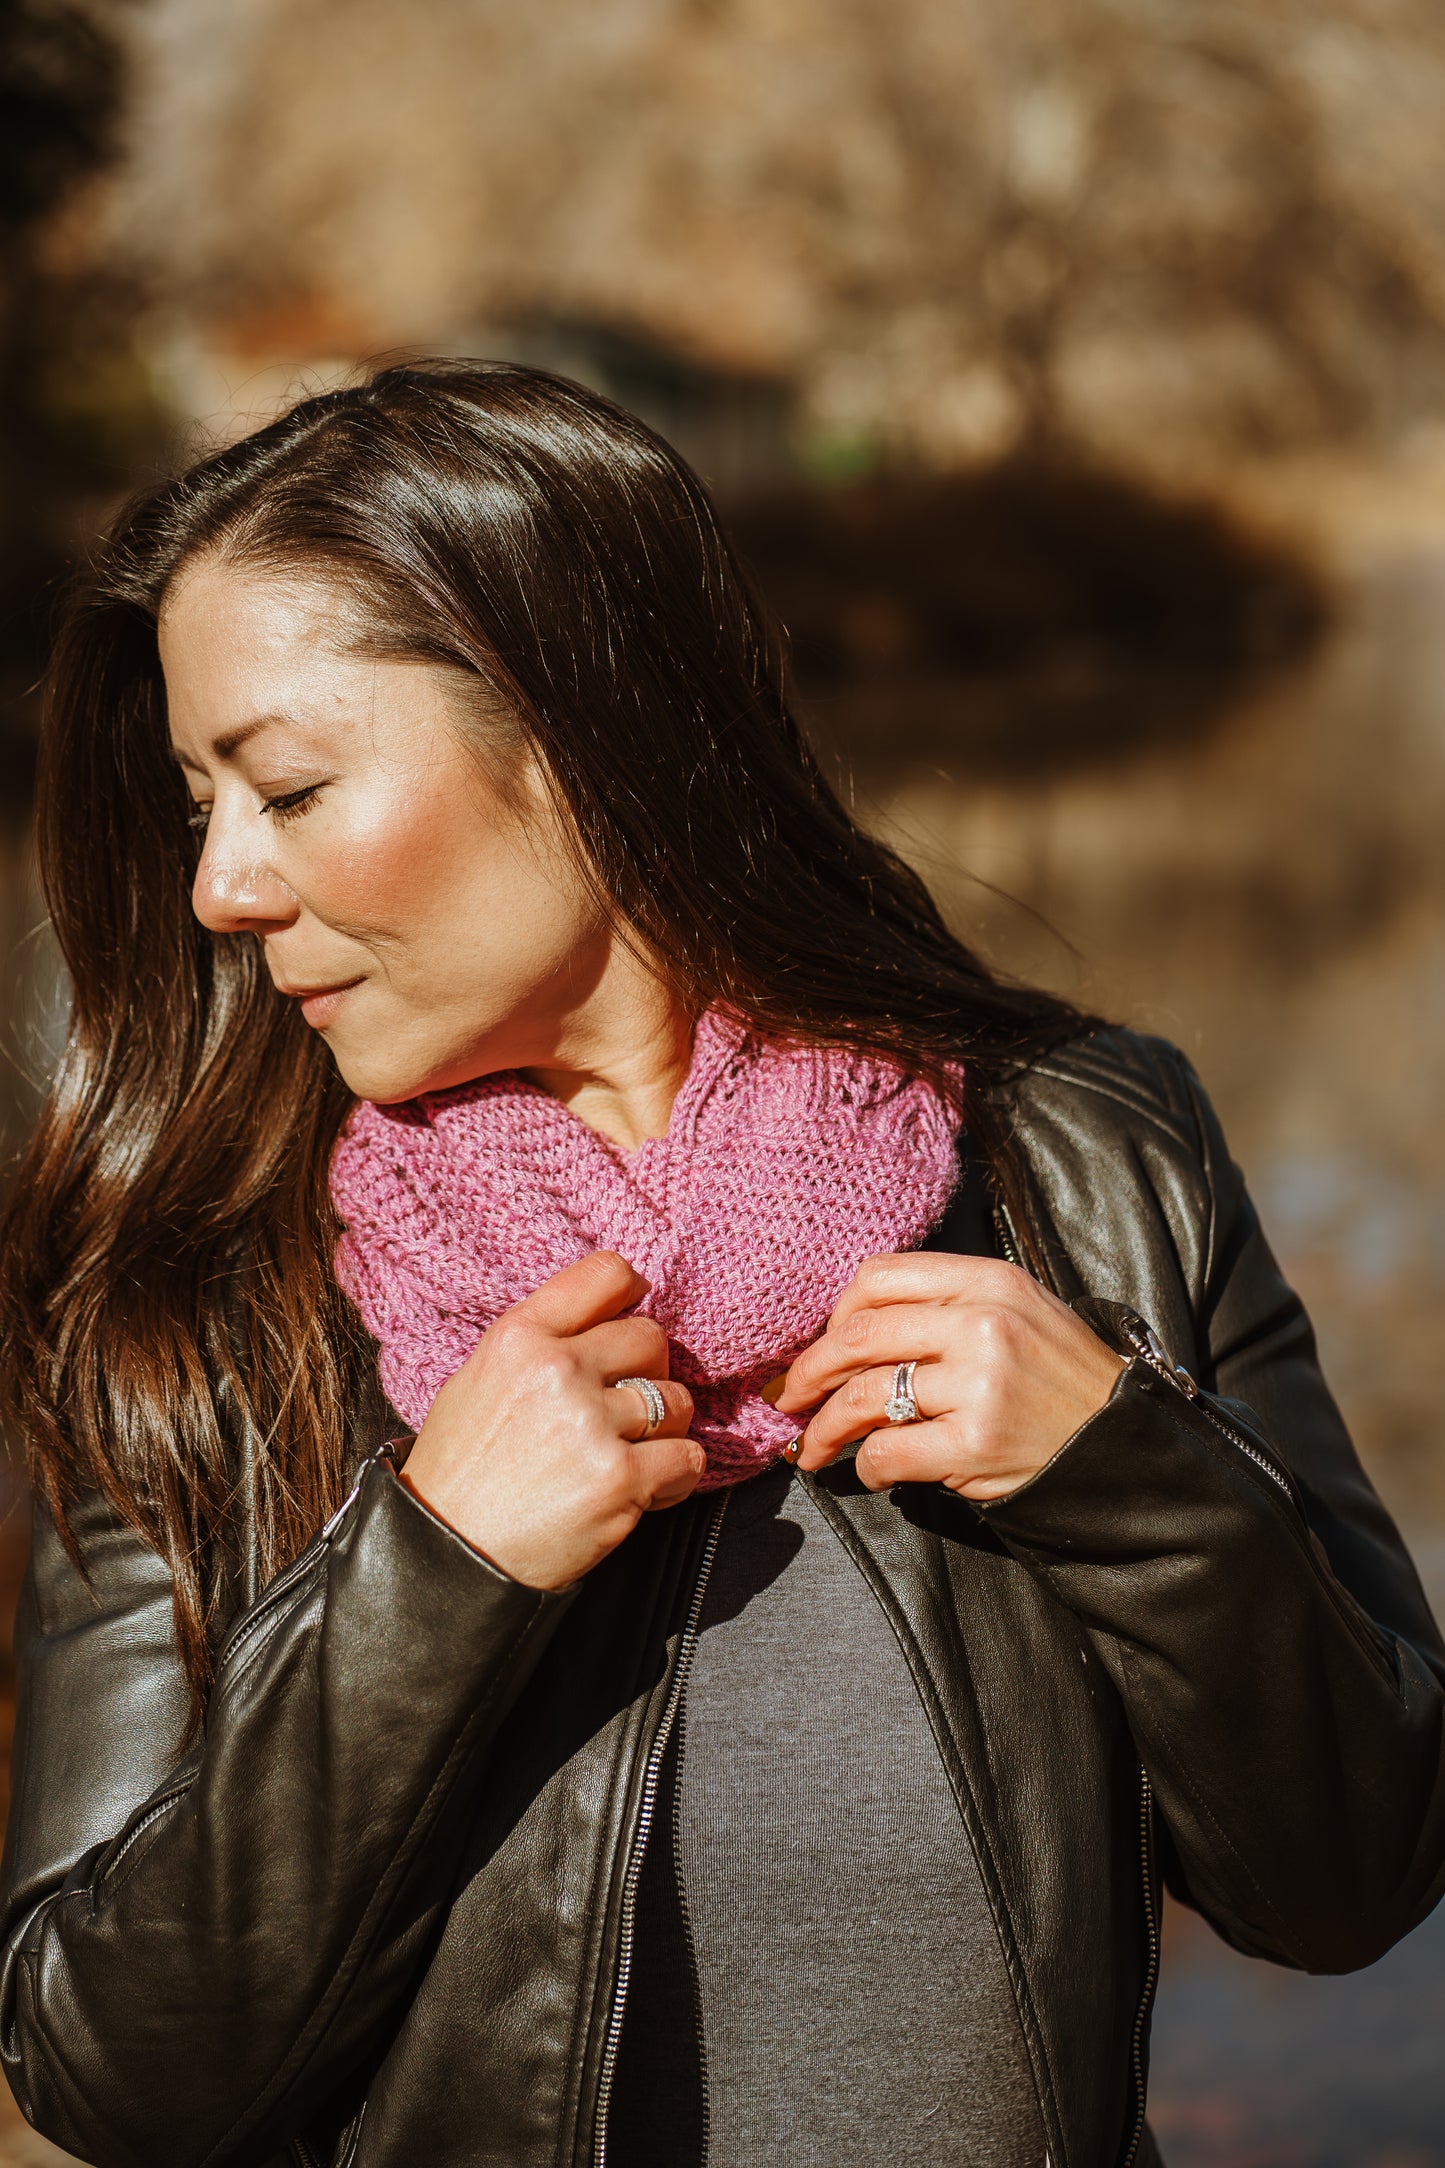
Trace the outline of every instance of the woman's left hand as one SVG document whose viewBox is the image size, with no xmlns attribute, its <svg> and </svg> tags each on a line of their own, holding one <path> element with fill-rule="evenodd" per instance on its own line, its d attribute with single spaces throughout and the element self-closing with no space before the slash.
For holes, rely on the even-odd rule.
<svg viewBox="0 0 1445 2168">
<path fill-rule="evenodd" d="M 861 1440 L 855 1463 L 861 1483 L 875 1492 L 901 1482 L 939 1482 L 971 1500 L 997 1500 L 1026 1483 L 1107 1400 L 1124 1365 L 1072 1310 L 1020 1268 L 998 1260 L 923 1251 L 872 1258 L 863 1264 L 837 1304 L 823 1336 L 794 1361 L 775 1405 L 799 1417 L 812 1408 L 797 1465 L 813 1471 L 829 1464 L 850 1441 Z M 891 1425 L 884 1414 L 899 1363 L 916 1361 L 913 1390 L 919 1420 Z"/>
</svg>

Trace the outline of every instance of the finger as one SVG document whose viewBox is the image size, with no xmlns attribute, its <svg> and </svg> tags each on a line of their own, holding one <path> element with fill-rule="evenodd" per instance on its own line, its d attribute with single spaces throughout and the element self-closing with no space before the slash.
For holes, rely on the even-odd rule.
<svg viewBox="0 0 1445 2168">
<path fill-rule="evenodd" d="M 639 1485 L 639 1495 L 643 1510 L 659 1510 L 679 1503 L 693 1492 L 706 1469 L 706 1453 L 697 1441 L 684 1437 L 667 1437 L 660 1434 L 633 1447 Z"/>
<path fill-rule="evenodd" d="M 638 1301 L 647 1291 L 649 1283 L 615 1252 L 600 1249 L 562 1269 L 515 1307 L 513 1314 L 556 1335 L 570 1336 L 588 1330 Z"/>
<path fill-rule="evenodd" d="M 960 1320 L 936 1300 L 856 1310 L 840 1322 L 831 1322 L 824 1334 L 794 1361 L 777 1404 L 784 1413 L 799 1413 L 813 1407 L 857 1373 L 885 1364 L 938 1358 L 945 1333 L 956 1343 Z"/>
<path fill-rule="evenodd" d="M 631 1441 L 643 1441 L 650 1433 L 652 1437 L 684 1437 L 689 1429 L 694 1413 L 692 1396 L 685 1386 L 671 1381 L 655 1381 L 666 1408 L 664 1420 L 652 1432 L 651 1415 L 646 1399 L 635 1387 L 620 1384 L 611 1388 L 615 1399 L 619 1433 Z"/>
<path fill-rule="evenodd" d="M 807 1424 L 797 1464 L 810 1472 L 831 1464 L 846 1445 L 888 1425 L 885 1409 L 892 1396 L 897 1373 L 896 1365 L 858 1372 L 830 1396 Z M 945 1413 L 938 1365 L 921 1363 L 915 1373 L 912 1392 L 923 1419 Z M 915 1426 L 890 1425 L 893 1429 Z"/>
<path fill-rule="evenodd" d="M 1037 1473 L 1037 1463 L 1027 1457 L 1012 1459 L 970 1451 L 967 1438 L 955 1420 L 941 1419 L 872 1432 L 861 1444 L 853 1464 L 862 1485 L 875 1492 L 900 1484 L 941 1482 L 958 1495 L 983 1502 L 1009 1495 Z"/>
<path fill-rule="evenodd" d="M 930 1302 L 948 1300 L 999 1300 L 1020 1282 L 1031 1289 L 1039 1286 L 1022 1269 L 999 1259 L 935 1251 L 915 1251 L 878 1256 L 864 1261 L 842 1293 L 830 1316 L 829 1325 L 839 1323 L 859 1308 L 903 1302 Z"/>
<path fill-rule="evenodd" d="M 578 1337 L 578 1350 L 595 1366 L 598 1377 L 608 1382 L 629 1374 L 665 1379 L 669 1371 L 669 1347 L 665 1331 L 654 1319 L 636 1316 L 605 1322 L 590 1329 Z"/>
<path fill-rule="evenodd" d="M 864 1487 L 875 1492 L 901 1483 L 948 1482 L 955 1488 L 959 1488 L 961 1463 L 965 1460 L 957 1425 L 938 1420 L 875 1429 L 864 1438 L 855 1457 L 854 1468 Z"/>
</svg>

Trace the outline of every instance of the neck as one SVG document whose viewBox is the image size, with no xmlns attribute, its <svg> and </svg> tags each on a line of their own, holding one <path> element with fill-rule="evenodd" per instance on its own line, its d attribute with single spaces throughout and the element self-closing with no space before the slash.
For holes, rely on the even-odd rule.
<svg viewBox="0 0 1445 2168">
<path fill-rule="evenodd" d="M 626 950 L 618 946 L 588 998 L 562 1021 L 554 1052 L 520 1071 L 527 1081 L 552 1095 L 600 1134 L 626 1150 L 666 1133 L 675 1097 L 689 1070 L 694 1021 L 661 980 Z"/>
</svg>

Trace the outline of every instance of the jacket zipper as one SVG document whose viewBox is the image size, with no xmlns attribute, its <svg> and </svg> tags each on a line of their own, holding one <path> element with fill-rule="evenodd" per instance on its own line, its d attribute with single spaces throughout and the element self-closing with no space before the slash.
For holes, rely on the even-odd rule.
<svg viewBox="0 0 1445 2168">
<path fill-rule="evenodd" d="M 104 1873 L 107 1882 L 115 1875 L 130 1850 L 149 1827 L 178 1802 L 190 1788 L 192 1778 L 188 1775 L 185 1780 L 174 1785 L 155 1801 L 130 1831 Z"/>
<path fill-rule="evenodd" d="M 307 1573 L 322 1549 L 322 1537 L 313 1539 L 271 1585 L 255 1607 L 241 1619 L 223 1646 L 217 1661 L 217 1671 L 231 1663 L 238 1652 L 250 1642 L 291 1590 Z"/>
<path fill-rule="evenodd" d="M 605 2168 L 608 2118 L 633 1955 L 636 1901 L 643 1861 L 655 1811 L 661 1766 L 680 1706 L 698 1636 L 702 1606 L 718 1545 L 728 1494 L 725 1490 L 712 1511 L 697 1575 L 678 1648 L 672 1683 L 660 1723 L 645 1764 L 641 1806 L 624 1877 L 618 1967 L 602 2057 L 594 2132 L 594 2168 Z"/>
<path fill-rule="evenodd" d="M 368 1456 L 353 1487 L 331 1518 L 273 1583 L 258 1604 L 240 1620 L 220 1651 L 217 1670 L 249 1642 L 289 1591 L 302 1578 L 322 1549 L 329 1543 L 359 1497 L 366 1470 L 374 1459 L 394 1458 L 394 1448 L 389 1445 Z M 185 1781 L 172 1787 L 143 1814 L 139 1822 L 132 1828 L 105 1873 L 108 1881 L 146 1830 L 181 1799 L 192 1786 L 189 1774 Z M 303 2139 L 297 2137 L 290 2142 L 300 2168 L 325 2168 Z"/>
<path fill-rule="evenodd" d="M 342 2131 L 329 2165 L 304 2138 L 297 2136 L 290 2141 L 290 2149 L 299 2168 L 345 2168 L 354 2159 L 365 2112 L 365 2100 L 361 2107 Z"/>
<path fill-rule="evenodd" d="M 1153 1862 L 1153 1794 L 1149 1775 L 1140 1765 L 1140 1853 L 1144 1906 L 1148 1937 L 1146 1971 L 1131 2038 L 1131 2064 L 1135 2093 L 1134 2129 L 1120 2168 L 1133 2168 L 1146 2123 L 1146 2094 L 1143 2046 L 1145 2031 L 1157 1984 L 1160 1962 L 1160 1934 L 1155 1905 Z"/>
<path fill-rule="evenodd" d="M 1123 1319 L 1123 1334 L 1138 1356 L 1186 1398 L 1233 1448 L 1263 1471 L 1298 1513 L 1298 1503 L 1287 1474 L 1215 1411 L 1190 1373 L 1174 1362 L 1151 1327 L 1134 1312 Z M 1133 2038 L 1133 2067 L 1139 2094 L 1135 2131 L 1121 2168 L 1133 2168 L 1145 2121 L 1142 2061 L 1143 2032 L 1159 1971 L 1159 1931 L 1153 1903 L 1152 1864 L 1152 1787 L 1146 1771 L 1141 1768 L 1143 1791 L 1141 1839 L 1149 1949 L 1145 1988 L 1136 2017 Z M 1388 1654 L 1346 1604 L 1336 1598 L 1336 1607 L 1368 1657 L 1391 1680 L 1395 1673 Z M 1000 1200 L 994 1207 L 994 1228 L 1005 1260 L 1026 1270 L 1008 1210 Z"/>
<path fill-rule="evenodd" d="M 1283 1472 L 1239 1433 L 1221 1419 L 1206 1404 L 1201 1411 L 1216 1429 L 1245 1456 L 1262 1469 L 1293 1504 L 1294 1500 L 1290 1485 Z"/>
<path fill-rule="evenodd" d="M 1307 1540 L 1298 1500 L 1287 1474 L 1217 1413 L 1190 1376 L 1171 1361 L 1150 1328 L 1137 1316 L 1124 1319 L 1124 1332 L 1141 1357 L 1196 1405 L 1202 1415 L 1227 1443 L 1267 1474 L 1289 1503 L 1302 1540 Z M 1392 1685 L 1396 1680 L 1395 1666 L 1384 1643 L 1327 1576 L 1322 1584 L 1329 1599 L 1366 1656 Z"/>
<path fill-rule="evenodd" d="M 1201 1413 L 1226 1440 L 1270 1477 L 1293 1504 L 1293 1494 L 1287 1477 L 1273 1462 L 1232 1426 L 1226 1423 L 1200 1395 L 1199 1387 L 1191 1375 L 1172 1360 L 1152 1329 L 1140 1318 L 1131 1314 L 1123 1320 L 1122 1330 L 1137 1354 L 1160 1376 L 1179 1390 L 1185 1398 L 1197 1404 Z"/>
<path fill-rule="evenodd" d="M 1029 1269 L 1023 1266 L 1019 1246 L 1015 1238 L 1012 1221 L 1006 1206 L 1000 1202 L 995 1204 L 993 1214 L 995 1234 L 1005 1261 L 1021 1269 Z"/>
<path fill-rule="evenodd" d="M 1189 1401 L 1198 1403 L 1202 1414 L 1225 1439 L 1265 1473 L 1293 1504 L 1294 1498 L 1289 1481 L 1280 1469 L 1200 1398 L 1200 1389 L 1191 1374 L 1173 1361 L 1154 1332 L 1136 1313 L 1124 1318 L 1121 1328 L 1133 1349 L 1159 1376 L 1176 1388 Z M 1023 1266 L 1008 1210 L 1001 1202 L 995 1208 L 995 1227 L 1005 1259 L 1016 1266 Z"/>
<path fill-rule="evenodd" d="M 310 1569 L 318 1556 L 331 1541 L 358 1500 L 368 1470 L 373 1463 L 388 1459 L 396 1465 L 396 1446 L 389 1443 L 367 1456 L 350 1491 L 330 1518 L 292 1562 L 277 1577 L 252 1609 L 241 1617 L 222 1646 L 217 1661 L 218 1672 L 250 1641 L 287 1594 Z"/>
<path fill-rule="evenodd" d="M 1145 2125 L 1147 2105 L 1144 2062 L 1144 2038 L 1159 1976 L 1161 1953 L 1160 1928 L 1155 1905 L 1153 1847 L 1153 1793 L 1148 1771 L 1140 1764 L 1139 1862 L 1147 1940 L 1145 1974 L 1130 2036 L 1130 2067 L 1135 2095 L 1133 2129 L 1119 2168 L 1134 2168 Z M 1171 1362 L 1154 1333 L 1138 1319 L 1139 1339 L 1127 1334 L 1139 1355 L 1191 1400 L 1199 1393 L 1195 1381 Z M 995 1231 L 1005 1260 L 1026 1270 L 1007 1207 L 1000 1201 L 994 1211 Z M 1233 1440 L 1281 1483 L 1283 1478 L 1241 1439 Z M 1228 1437 L 1227 1429 L 1206 1407 L 1204 1411 Z"/>
<path fill-rule="evenodd" d="M 674 1784 L 672 1804 L 672 1833 L 674 1872 L 685 1941 L 689 1952 L 695 1952 L 696 1945 L 687 1890 L 681 1874 L 683 1801 L 680 1773 L 686 1753 L 686 1709 L 680 1702 L 677 1723 L 679 1780 Z M 700 2142 L 700 2162 L 705 2168 L 709 2156 L 711 2132 L 710 2078 L 708 2068 L 699 1988 L 694 1969 L 693 1996 L 694 2034 L 698 2057 L 701 2133 Z"/>
<path fill-rule="evenodd" d="M 389 1443 L 366 1457 L 353 1487 L 324 1526 L 271 1585 L 259 1602 L 241 1619 L 223 1645 L 217 1660 L 217 1669 L 229 1662 L 253 1637 L 330 1542 L 358 1500 L 366 1472 L 373 1461 L 396 1458 L 395 1443 Z M 190 1775 L 155 1801 L 134 1826 L 105 1872 L 108 1881 L 146 1830 L 181 1799 L 191 1787 Z M 304 2139 L 297 2135 L 289 2144 L 300 2168 L 326 2168 Z M 356 2137 L 361 2121 L 360 2114 L 342 2135 L 343 2145 Z M 349 2159 L 353 2144 L 343 2156 Z"/>
</svg>

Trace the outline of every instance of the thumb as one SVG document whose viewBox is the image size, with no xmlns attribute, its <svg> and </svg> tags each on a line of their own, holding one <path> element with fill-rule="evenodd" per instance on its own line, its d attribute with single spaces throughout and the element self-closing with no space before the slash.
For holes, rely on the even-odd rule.
<svg viewBox="0 0 1445 2168">
<path fill-rule="evenodd" d="M 572 1336 L 613 1318 L 639 1301 L 648 1290 L 649 1282 L 616 1252 L 600 1249 L 560 1270 L 514 1307 L 514 1315 L 558 1336 Z"/>
</svg>

